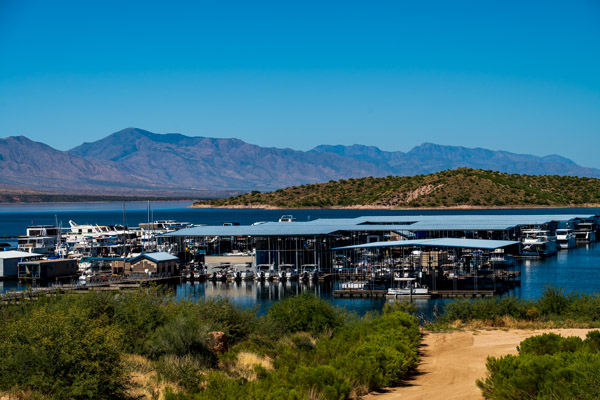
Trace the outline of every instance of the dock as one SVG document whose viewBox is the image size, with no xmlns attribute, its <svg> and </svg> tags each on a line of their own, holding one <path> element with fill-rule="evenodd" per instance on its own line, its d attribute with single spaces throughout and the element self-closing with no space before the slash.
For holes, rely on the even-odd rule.
<svg viewBox="0 0 600 400">
<path fill-rule="evenodd" d="M 494 290 L 441 290 L 431 291 L 427 294 L 412 295 L 388 295 L 386 290 L 345 289 L 334 290 L 334 297 L 343 298 L 377 298 L 414 299 L 448 298 L 477 298 L 494 297 Z"/>
</svg>

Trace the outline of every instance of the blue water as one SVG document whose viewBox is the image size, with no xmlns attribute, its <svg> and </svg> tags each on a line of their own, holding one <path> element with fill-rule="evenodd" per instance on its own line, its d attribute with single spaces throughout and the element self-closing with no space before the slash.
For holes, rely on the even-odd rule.
<svg viewBox="0 0 600 400">
<path fill-rule="evenodd" d="M 282 214 L 293 214 L 299 222 L 321 218 L 349 218 L 367 215 L 442 215 L 553 214 L 600 214 L 600 209 L 521 209 L 497 210 L 286 210 L 191 209 L 186 208 L 192 202 L 150 202 L 150 220 L 171 219 L 198 224 L 218 225 L 224 222 L 238 222 L 244 226 L 259 221 L 277 221 Z M 511 293 L 527 299 L 534 299 L 540 296 L 546 286 L 550 285 L 570 291 L 586 293 L 600 292 L 600 243 L 562 252 L 556 256 L 537 261 L 524 261 L 519 265 L 522 275 L 522 286 L 517 288 Z M 176 286 L 177 296 L 195 299 L 213 296 L 226 296 L 243 306 L 257 307 L 261 313 L 274 301 L 304 291 L 311 291 L 339 306 L 345 307 L 362 315 L 371 310 L 380 310 L 386 299 L 333 299 L 333 286 L 325 284 L 307 286 L 297 283 L 288 284 L 270 283 L 259 284 L 251 283 L 209 283 L 195 284 L 186 283 Z M 68 221 L 73 220 L 78 223 L 123 224 L 123 203 L 47 203 L 43 204 L 0 204 L 0 238 L 24 234 L 27 226 L 33 224 L 54 224 L 56 220 L 64 226 L 68 226 Z M 126 202 L 126 224 L 133 226 L 148 220 L 148 204 L 144 202 Z M 420 311 L 429 317 L 434 304 L 442 305 L 443 301 L 417 301 Z M 14 281 L 0 281 L 0 291 L 25 288 Z"/>
<path fill-rule="evenodd" d="M 321 218 L 351 218 L 369 215 L 489 215 L 558 214 L 600 214 L 600 209 L 521 209 L 499 210 L 361 210 L 327 209 L 277 210 L 238 209 L 195 209 L 187 208 L 192 202 L 150 202 L 150 213 L 148 213 L 148 202 L 125 202 L 125 220 L 130 227 L 149 220 L 170 219 L 197 224 L 219 225 L 225 222 L 238 222 L 244 226 L 260 221 L 277 221 L 283 214 L 292 214 L 299 221 L 306 221 Z M 24 234 L 28 225 L 36 225 L 62 223 L 62 227 L 68 227 L 68 221 L 72 220 L 79 224 L 91 223 L 98 224 L 124 224 L 123 203 L 117 202 L 95 203 L 52 203 L 30 204 L 0 204 L 0 238 L 5 236 L 9 237 Z"/>
</svg>

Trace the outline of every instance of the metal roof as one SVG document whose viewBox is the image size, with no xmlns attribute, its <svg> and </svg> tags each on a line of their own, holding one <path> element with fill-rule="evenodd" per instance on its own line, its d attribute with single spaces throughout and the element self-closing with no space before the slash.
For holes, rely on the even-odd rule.
<svg viewBox="0 0 600 400">
<path fill-rule="evenodd" d="M 578 219 L 588 219 L 597 217 L 593 215 L 570 214 L 536 215 L 455 215 L 399 216 L 369 216 L 354 218 L 328 219 L 321 219 L 305 222 L 269 222 L 248 226 L 200 226 L 187 228 L 162 235 L 179 237 L 184 236 L 315 236 L 332 234 L 336 232 L 405 231 L 471 231 L 506 230 L 525 225 L 543 225 L 554 221 L 564 223 Z"/>
<path fill-rule="evenodd" d="M 251 226 L 202 226 L 187 228 L 165 234 L 161 236 L 304 236 L 325 235 L 334 232 L 336 229 L 329 226 L 312 226 L 305 222 L 285 223 L 270 222 Z"/>
<path fill-rule="evenodd" d="M 479 249 L 492 250 L 509 246 L 520 244 L 520 242 L 516 241 L 492 240 L 474 239 L 444 238 L 438 239 L 408 240 L 395 241 L 375 242 L 367 244 L 341 247 L 335 248 L 333 250 L 361 249 L 372 248 L 397 247 L 415 246 L 416 247 L 443 247 L 462 248 Z"/>
<path fill-rule="evenodd" d="M 141 258 L 147 258 L 153 261 L 158 262 L 164 261 L 179 260 L 178 257 L 177 257 L 165 252 L 155 252 L 151 253 L 143 253 L 131 259 L 130 261 L 134 261 Z"/>
<path fill-rule="evenodd" d="M 20 251 L 1 251 L 0 254 L 0 259 L 4 259 L 23 258 L 39 257 L 43 255 L 41 254 L 33 253 Z"/>
</svg>

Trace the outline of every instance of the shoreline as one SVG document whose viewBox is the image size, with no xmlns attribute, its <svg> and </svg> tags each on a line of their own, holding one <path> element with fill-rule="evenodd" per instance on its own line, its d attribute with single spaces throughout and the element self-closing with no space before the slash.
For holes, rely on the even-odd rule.
<svg viewBox="0 0 600 400">
<path fill-rule="evenodd" d="M 330 209 L 343 210 L 396 210 L 400 211 L 415 210 L 503 210 L 526 209 L 555 209 L 559 208 L 578 209 L 587 209 L 600 208 L 600 204 L 571 205 L 555 206 L 521 205 L 509 206 L 471 206 L 465 205 L 461 206 L 439 207 L 399 207 L 377 206 L 362 205 L 348 206 L 338 206 L 321 208 L 307 207 L 300 207 L 290 208 L 274 206 L 265 204 L 245 205 L 236 205 L 218 206 L 206 204 L 200 204 L 194 203 L 187 208 L 211 209 L 251 209 L 274 210 L 311 210 L 315 209 L 326 210 Z"/>
</svg>

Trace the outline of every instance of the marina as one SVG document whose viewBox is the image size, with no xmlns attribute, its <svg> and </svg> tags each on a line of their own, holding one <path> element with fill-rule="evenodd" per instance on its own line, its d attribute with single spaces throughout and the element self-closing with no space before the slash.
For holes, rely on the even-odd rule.
<svg viewBox="0 0 600 400">
<path fill-rule="evenodd" d="M 572 254 L 594 251 L 594 242 L 575 241 L 577 247 L 563 248 L 559 245 L 559 235 L 585 231 L 588 238 L 593 238 L 597 230 L 597 210 L 514 210 L 452 211 L 421 211 L 424 215 L 402 211 L 368 212 L 357 210 L 297 210 L 282 217 L 282 211 L 269 211 L 271 217 L 265 218 L 266 210 L 213 210 L 223 220 L 217 224 L 203 224 L 215 216 L 198 220 L 198 216 L 212 215 L 212 211 L 183 209 L 161 214 L 160 220 L 140 222 L 133 228 L 122 224 L 78 223 L 68 214 L 69 228 L 61 230 L 54 254 L 29 253 L 29 260 L 60 257 L 77 260 L 78 275 L 43 280 L 40 276 L 17 284 L 13 277 L 5 277 L 0 291 L 7 292 L 62 283 L 64 290 L 118 290 L 101 281 L 103 277 L 126 280 L 134 276 L 139 280 L 135 283 L 121 283 L 120 289 L 138 287 L 141 279 L 149 282 L 160 277 L 176 288 L 201 288 L 230 297 L 234 288 L 244 288 L 245 295 L 258 297 L 250 303 L 262 302 L 263 292 L 268 290 L 272 299 L 300 290 L 318 289 L 321 295 L 353 307 L 365 301 L 407 300 L 433 302 L 456 297 L 487 297 L 491 295 L 509 293 L 528 296 L 532 265 L 541 268 L 556 261 L 569 264 Z M 536 229 L 555 238 L 557 252 L 526 254 L 526 237 Z M 154 255 L 170 258 L 175 264 L 159 267 Z M 162 213 L 152 211 L 138 209 L 138 219 Z M 114 217 L 124 221 L 130 218 L 115 206 Z M 86 241 L 93 245 L 76 249 L 74 243 Z M 141 263 L 139 267 L 130 268 L 132 261 Z M 103 213 L 90 213 L 101 220 Z M 539 292 L 545 283 L 534 290 Z M 313 218 L 320 213 L 322 218 Z"/>
</svg>

